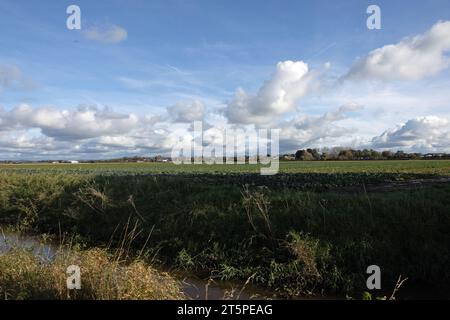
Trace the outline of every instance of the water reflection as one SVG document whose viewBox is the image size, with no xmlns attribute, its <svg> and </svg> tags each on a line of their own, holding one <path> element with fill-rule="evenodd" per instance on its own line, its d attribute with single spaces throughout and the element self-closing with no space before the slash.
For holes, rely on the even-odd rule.
<svg viewBox="0 0 450 320">
<path fill-rule="evenodd" d="M 4 254 L 13 249 L 21 249 L 31 251 L 35 256 L 40 258 L 45 261 L 52 261 L 57 251 L 57 247 L 51 244 L 45 243 L 36 236 L 30 235 L 25 235 L 15 232 L 6 231 L 0 230 L 0 254 Z"/>
</svg>

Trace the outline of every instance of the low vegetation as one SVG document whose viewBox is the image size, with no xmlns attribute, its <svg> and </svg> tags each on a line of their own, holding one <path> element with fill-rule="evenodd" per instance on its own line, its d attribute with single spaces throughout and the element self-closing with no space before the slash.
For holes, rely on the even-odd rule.
<svg viewBox="0 0 450 320">
<path fill-rule="evenodd" d="M 123 261 L 116 256 L 110 254 L 107 250 L 98 248 L 83 250 L 72 247 L 70 248 L 61 248 L 50 261 L 36 255 L 30 250 L 15 248 L 5 253 L 0 255 L 0 299 L 12 300 L 25 299 L 105 299 L 109 300 L 122 299 L 151 299 L 155 300 L 166 299 L 179 299 L 183 297 L 177 282 L 168 275 L 158 272 L 143 262 L 137 259 L 130 262 Z M 68 290 L 66 283 L 68 275 L 66 274 L 67 266 L 76 265 L 81 267 L 82 281 L 80 290 Z"/>
<path fill-rule="evenodd" d="M 341 186 L 347 184 L 364 191 L 368 183 L 385 183 L 391 179 L 407 180 L 419 173 L 409 170 L 402 175 L 396 174 L 390 175 L 366 172 L 338 174 L 337 183 L 327 175 L 309 173 L 297 178 L 311 182 L 305 187 L 294 188 L 282 183 L 283 175 L 274 177 L 273 187 L 248 175 L 245 181 L 227 181 L 226 177 L 215 180 L 208 175 L 143 175 L 111 174 L 103 175 L 59 173 L 55 172 L 29 173 L 10 171 L 0 174 L 0 223 L 15 226 L 24 231 L 45 232 L 74 235 L 90 245 L 120 247 L 118 231 L 131 222 L 139 230 L 133 238 L 136 254 L 143 245 L 150 249 L 143 259 L 159 263 L 181 271 L 215 279 L 249 281 L 255 285 L 270 290 L 281 297 L 294 297 L 307 294 L 332 294 L 357 296 L 365 290 L 366 271 L 367 265 L 376 264 L 382 268 L 383 287 L 391 287 L 400 274 L 408 278 L 408 285 L 421 284 L 440 290 L 450 286 L 450 214 L 450 188 L 447 183 L 390 192 L 342 192 Z M 448 164 L 439 163 L 437 171 L 449 169 Z M 140 295 L 133 293 L 135 297 L 151 297 L 152 293 Z M 132 270 L 140 270 L 144 265 L 136 264 Z M 112 297 L 122 298 L 126 296 L 110 293 Z M 91 296 L 100 297 L 98 293 L 90 292 Z M 317 186 L 332 185 L 326 189 Z M 431 169 L 427 174 L 436 175 Z"/>
<path fill-rule="evenodd" d="M 164 174 L 168 175 L 205 174 L 213 174 L 218 175 L 255 173 L 259 174 L 260 170 L 260 165 L 231 165 L 227 164 L 201 165 L 176 165 L 172 163 L 155 162 L 151 163 L 93 163 L 71 164 L 48 164 L 44 163 L 40 164 L 36 163 L 30 164 L 4 164 L 0 165 L 0 172 L 9 173 L 49 173 L 64 174 L 68 173 L 79 174 L 108 175 L 147 175 Z M 414 174 L 436 174 L 450 176 L 450 160 L 405 160 L 375 161 L 367 160 L 365 161 L 280 161 L 280 173 L 287 174 L 303 173 L 301 174 L 322 173 L 330 174 L 359 173 L 364 174 L 368 173 L 379 174 L 384 173 L 397 174 L 401 173 Z"/>
</svg>

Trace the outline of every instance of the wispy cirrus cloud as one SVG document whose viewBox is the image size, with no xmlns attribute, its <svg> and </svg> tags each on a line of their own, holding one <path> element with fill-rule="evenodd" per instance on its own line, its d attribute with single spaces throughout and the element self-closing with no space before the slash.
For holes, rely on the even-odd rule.
<svg viewBox="0 0 450 320">
<path fill-rule="evenodd" d="M 124 76 L 121 76 L 116 78 L 122 85 L 129 89 L 143 89 L 152 86 L 152 82 L 147 81 Z"/>
</svg>

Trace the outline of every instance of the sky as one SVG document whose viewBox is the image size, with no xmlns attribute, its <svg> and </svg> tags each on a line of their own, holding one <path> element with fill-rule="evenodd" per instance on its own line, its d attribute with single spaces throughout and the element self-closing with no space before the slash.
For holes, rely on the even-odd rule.
<svg viewBox="0 0 450 320">
<path fill-rule="evenodd" d="M 75 159 L 100 159 L 124 156 L 167 154 L 179 140 L 188 138 L 193 121 L 203 121 L 206 142 L 215 140 L 215 134 L 224 128 L 280 128 L 280 148 L 282 153 L 304 148 L 345 147 L 414 152 L 450 152 L 450 1 L 434 0 L 419 3 L 404 0 L 378 1 L 347 0 L 343 1 L 277 1 L 167 0 L 163 1 L 131 0 L 60 1 L 40 0 L 0 0 L 0 160 Z M 81 30 L 67 29 L 67 8 L 76 4 L 81 10 Z M 380 7 L 381 29 L 368 29 L 366 22 L 370 15 L 366 11 L 370 4 Z"/>
</svg>

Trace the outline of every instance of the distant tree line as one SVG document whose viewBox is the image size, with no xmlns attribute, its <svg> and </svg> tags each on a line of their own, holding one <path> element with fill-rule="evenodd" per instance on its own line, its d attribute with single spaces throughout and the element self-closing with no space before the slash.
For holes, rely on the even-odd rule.
<svg viewBox="0 0 450 320">
<path fill-rule="evenodd" d="M 313 161 L 328 160 L 407 160 L 430 159 L 450 159 L 450 154 L 442 153 L 429 153 L 425 154 L 419 153 L 409 153 L 402 151 L 393 152 L 388 150 L 384 151 L 378 151 L 371 149 L 358 150 L 345 148 L 333 148 L 315 149 L 309 148 L 299 150 L 294 154 L 287 154 L 282 157 L 282 159 L 287 160 Z"/>
<path fill-rule="evenodd" d="M 109 159 L 101 160 L 88 160 L 83 162 L 90 163 L 101 163 L 101 162 L 105 163 L 109 163 L 126 162 L 124 163 L 130 162 L 134 163 L 147 162 L 166 162 L 170 160 L 170 158 L 168 157 L 164 157 L 160 155 L 155 155 L 157 156 L 150 157 L 140 156 L 126 157 Z"/>
<path fill-rule="evenodd" d="M 285 154 L 280 157 L 281 160 L 315 161 L 338 160 L 414 160 L 443 159 L 450 160 L 450 154 L 446 153 L 409 153 L 402 151 L 393 152 L 388 150 L 382 151 L 378 151 L 371 149 L 366 149 L 360 150 L 348 148 L 338 148 L 330 148 L 316 149 L 310 148 L 298 150 L 295 154 Z M 97 160 L 80 160 L 79 163 L 95 163 L 136 162 L 170 162 L 172 158 L 159 155 L 151 157 L 139 156 Z M 13 160 L 0 160 L 1 164 L 39 163 L 70 163 L 71 161 L 63 160 L 42 160 L 38 161 L 24 160 L 17 161 Z M 250 163 L 250 157 L 246 155 L 240 160 L 244 163 Z M 223 163 L 229 163 L 230 159 L 223 157 Z M 259 156 L 255 156 L 253 160 L 260 161 Z M 234 162 L 238 163 L 238 158 L 234 156 Z M 194 157 L 190 160 L 194 163 Z M 269 153 L 267 157 L 272 157 Z M 72 163 L 77 162 L 79 161 L 72 161 Z"/>
</svg>

